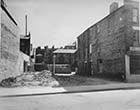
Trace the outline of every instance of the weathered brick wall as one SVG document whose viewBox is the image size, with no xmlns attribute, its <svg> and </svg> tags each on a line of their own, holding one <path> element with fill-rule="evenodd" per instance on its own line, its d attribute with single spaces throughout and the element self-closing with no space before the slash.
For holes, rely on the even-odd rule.
<svg viewBox="0 0 140 110">
<path fill-rule="evenodd" d="M 96 30 L 94 29 L 99 28 L 99 32 L 95 31 L 92 32 L 94 32 L 93 37 L 94 40 L 90 40 L 92 41 L 91 44 L 93 44 L 92 57 L 93 63 L 95 67 L 94 68 L 98 66 L 97 64 L 97 60 L 98 58 L 103 60 L 103 72 L 114 73 L 125 73 L 125 65 L 124 56 L 129 49 L 129 47 L 134 45 L 134 38 L 139 36 L 135 36 L 135 32 L 132 27 L 134 26 L 138 26 L 138 23 L 133 23 L 132 20 L 132 11 L 133 7 L 123 6 L 123 7 L 111 14 L 101 21 L 99 22 L 94 26 L 91 28 L 95 28 L 91 30 Z M 98 69 L 94 70 L 97 71 L 97 70 Z"/>
<path fill-rule="evenodd" d="M 82 35 L 77 38 L 78 42 L 78 51 L 77 55 L 78 53 L 77 58 L 78 56 L 77 60 L 78 58 L 78 72 L 79 74 L 83 74 L 83 67 L 82 67 L 84 63 L 84 48 L 83 35 Z"/>
<path fill-rule="evenodd" d="M 90 37 L 89 32 L 91 31 L 87 30 L 82 34 L 80 34 L 82 35 L 78 37 L 78 56 L 77 54 L 78 58 L 78 73 L 84 75 L 90 74 L 90 71 L 88 67 L 90 66 L 88 66 L 89 64 L 90 59 L 89 48 L 89 43 Z"/>
<path fill-rule="evenodd" d="M 137 23 L 132 22 L 133 12 L 133 8 L 138 9 L 138 6 L 136 2 L 135 5 L 130 5 L 132 4 L 127 5 L 127 4 L 117 9 L 113 12 L 94 25 L 89 28 L 81 34 L 78 38 L 78 61 L 80 74 L 83 72 L 85 72 L 85 66 L 84 62 L 86 59 L 86 55 L 88 52 L 88 58 L 87 56 L 88 61 L 91 61 L 91 70 L 93 74 L 99 72 L 99 68 L 101 67 L 102 68 L 102 72 L 109 73 L 125 73 L 125 55 L 131 46 L 137 45 L 133 41 L 138 42 L 139 35 L 139 31 L 133 29 L 133 26 L 139 27 L 139 17 Z M 91 53 L 89 53 L 90 47 L 92 47 L 92 49 Z M 101 61 L 100 63 L 98 62 Z M 88 73 L 83 73 L 86 74 Z"/>
<path fill-rule="evenodd" d="M 1 57 L 1 30 L 0 32 L 0 59 Z M 1 23 L 1 13 L 2 9 L 0 7 L 0 25 Z M 1 24 L 0 26 L 0 31 L 1 29 Z"/>
<path fill-rule="evenodd" d="M 98 66 L 97 59 L 102 59 L 103 71 L 103 72 L 114 73 L 119 73 L 124 72 L 124 62 L 125 46 L 124 40 L 125 30 L 125 20 L 124 7 L 121 8 L 108 16 L 99 22 L 94 26 L 92 27 L 93 33 L 93 40 L 91 40 L 92 48 L 92 56 L 91 56 L 93 63 L 93 69 L 96 69 L 92 71 L 96 72 L 100 70 L 97 69 L 99 68 Z"/>
<path fill-rule="evenodd" d="M 19 54 L 19 30 L 18 26 L 14 24 L 14 23 L 7 15 L 4 10 L 3 11 L 1 7 L 1 22 L 0 20 L 1 27 L 1 31 L 0 48 L 0 56 L 1 54 L 0 59 L 0 80 L 1 80 L 8 77 L 12 76 L 16 76 L 16 75 L 20 74 L 19 71 L 18 67 L 19 65 L 18 66 Z"/>
<path fill-rule="evenodd" d="M 133 22 L 133 9 L 137 9 L 138 10 L 138 14 L 139 12 L 138 5 L 134 6 L 133 7 L 131 6 L 125 6 L 126 10 L 125 12 L 126 14 L 126 19 L 127 17 L 126 22 L 126 26 L 125 41 L 125 46 L 128 51 L 129 49 L 129 47 L 136 46 L 140 46 L 139 41 L 139 30 L 138 31 L 139 28 L 139 17 L 137 22 Z M 137 27 L 138 29 L 134 29 L 134 27 Z"/>
<path fill-rule="evenodd" d="M 84 49 L 88 48 L 89 51 L 89 45 L 92 45 L 92 53 L 90 54 L 88 50 L 88 52 L 89 58 L 92 62 L 91 66 L 93 74 L 98 72 L 99 70 L 99 68 L 98 59 L 102 59 L 102 64 L 103 72 L 112 73 L 124 73 L 125 71 L 124 58 L 125 52 L 126 54 L 127 48 L 125 47 L 129 47 L 133 42 L 134 41 L 130 38 L 132 37 L 132 31 L 130 31 L 129 36 L 128 35 L 128 27 L 131 25 L 127 23 L 129 19 L 128 13 L 130 13 L 130 11 L 129 10 L 126 14 L 127 8 L 123 6 L 100 21 L 91 27 L 87 29 L 84 33 L 79 36 L 79 49 L 78 47 L 80 57 L 79 62 L 81 66 L 81 71 L 84 65 L 85 55 L 86 50 Z M 88 41 L 89 38 L 89 42 L 88 46 L 86 46 L 86 42 Z M 126 36 L 130 37 L 128 38 L 126 38 Z M 89 32 L 88 33 L 88 34 L 85 33 Z M 86 31 L 89 30 L 91 31 Z M 126 40 L 129 39 L 130 39 L 130 40 Z"/>
</svg>

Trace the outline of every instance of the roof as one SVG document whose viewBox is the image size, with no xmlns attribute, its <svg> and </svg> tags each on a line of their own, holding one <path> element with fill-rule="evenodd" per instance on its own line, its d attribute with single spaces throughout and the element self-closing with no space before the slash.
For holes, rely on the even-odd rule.
<svg viewBox="0 0 140 110">
<path fill-rule="evenodd" d="M 116 9 L 116 10 L 111 13 L 110 13 L 97 22 L 89 27 L 80 34 L 77 38 L 82 37 L 80 36 L 84 34 L 82 33 L 84 33 L 98 24 L 107 18 L 112 15 L 119 10 L 125 7 L 124 6 L 124 5 L 121 6 Z"/>
<path fill-rule="evenodd" d="M 76 49 L 58 49 L 53 52 L 54 53 L 75 53 L 76 51 Z"/>
<path fill-rule="evenodd" d="M 16 22 L 7 9 L 6 6 L 5 2 L 2 0 L 1 3 L 1 7 L 5 12 L 9 18 L 13 21 L 13 22 L 17 27 L 17 23 Z"/>
</svg>

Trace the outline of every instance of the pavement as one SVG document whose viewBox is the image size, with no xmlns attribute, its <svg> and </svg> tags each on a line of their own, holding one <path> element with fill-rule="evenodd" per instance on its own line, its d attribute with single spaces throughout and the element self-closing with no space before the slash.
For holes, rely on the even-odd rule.
<svg viewBox="0 0 140 110">
<path fill-rule="evenodd" d="M 23 97 L 8 97 L 0 98 L 0 110 L 140 110 L 140 89 L 135 89 L 131 90 L 120 90 L 108 91 L 90 92 L 75 93 L 71 94 L 44 95 L 40 95 Z"/>
<path fill-rule="evenodd" d="M 42 95 L 59 94 L 75 93 L 84 92 L 102 91 L 121 90 L 136 89 L 140 89 L 140 83 L 117 83 L 113 84 L 109 84 L 97 85 L 79 86 L 65 87 L 42 87 L 38 86 L 32 87 L 22 87 L 8 88 L 4 88 L 0 87 L 0 97 L 18 97 L 27 96 Z"/>
</svg>

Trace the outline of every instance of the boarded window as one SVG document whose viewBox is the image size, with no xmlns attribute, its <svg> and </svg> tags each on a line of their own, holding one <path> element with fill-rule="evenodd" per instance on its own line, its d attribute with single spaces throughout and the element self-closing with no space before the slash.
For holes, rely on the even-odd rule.
<svg viewBox="0 0 140 110">
<path fill-rule="evenodd" d="M 140 56 L 138 55 L 139 56 L 134 55 L 136 56 L 131 55 L 130 58 L 130 73 L 133 74 L 140 74 Z"/>
<path fill-rule="evenodd" d="M 93 30 L 94 29 L 90 28 L 90 36 L 92 36 Z"/>
</svg>

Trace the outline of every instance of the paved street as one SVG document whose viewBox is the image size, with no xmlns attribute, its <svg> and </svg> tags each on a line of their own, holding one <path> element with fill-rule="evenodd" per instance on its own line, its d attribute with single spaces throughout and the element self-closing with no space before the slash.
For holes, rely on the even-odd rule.
<svg viewBox="0 0 140 110">
<path fill-rule="evenodd" d="M 48 95 L 40 96 L 34 96 L 20 97 L 0 98 L 0 106 L 1 110 L 140 110 L 140 90 L 118 90 L 116 91 L 97 92 L 83 93 L 65 94 Z"/>
</svg>

